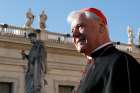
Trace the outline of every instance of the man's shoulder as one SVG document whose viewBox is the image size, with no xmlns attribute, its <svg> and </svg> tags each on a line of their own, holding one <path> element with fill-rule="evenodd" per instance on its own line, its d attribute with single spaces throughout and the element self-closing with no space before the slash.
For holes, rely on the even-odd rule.
<svg viewBox="0 0 140 93">
<path fill-rule="evenodd" d="M 135 59 L 137 58 L 135 58 L 130 54 L 124 51 L 118 50 L 117 48 L 117 52 L 115 52 L 116 57 L 117 57 L 114 63 L 114 65 L 120 65 L 120 66 L 129 64 L 130 65 L 135 65 L 139 66 L 139 64 L 137 60 Z"/>
<path fill-rule="evenodd" d="M 119 50 L 115 48 L 111 50 L 110 49 L 111 53 L 110 54 L 104 57 L 102 57 L 104 58 L 102 59 L 107 61 L 112 64 L 117 64 L 115 63 L 119 64 L 126 63 L 126 61 L 133 62 L 135 61 L 136 62 L 138 61 L 131 55 L 124 51 Z M 109 60 L 110 61 L 108 61 L 108 60 Z"/>
<path fill-rule="evenodd" d="M 120 57 L 125 57 L 125 56 L 135 59 L 132 55 L 124 51 L 120 50 L 116 48 L 115 48 L 113 53 L 111 54 L 113 54 Z"/>
<path fill-rule="evenodd" d="M 118 53 L 120 58 L 124 58 L 130 60 L 135 60 L 136 62 L 136 59 L 130 54 L 124 51 L 118 50 Z"/>
</svg>

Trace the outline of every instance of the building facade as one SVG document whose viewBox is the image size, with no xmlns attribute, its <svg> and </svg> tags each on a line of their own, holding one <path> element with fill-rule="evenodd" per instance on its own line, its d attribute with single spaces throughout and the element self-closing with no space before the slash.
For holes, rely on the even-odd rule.
<svg viewBox="0 0 140 93">
<path fill-rule="evenodd" d="M 77 52 L 71 42 L 71 37 L 69 37 L 69 34 L 63 34 L 50 32 L 46 31 L 43 31 L 38 34 L 38 39 L 41 39 L 44 43 L 45 47 L 47 51 L 46 63 L 47 67 L 47 73 L 45 76 L 46 81 L 47 79 L 47 84 L 44 89 L 45 93 L 67 93 L 71 91 L 74 87 L 78 85 L 80 78 L 82 74 L 81 72 L 84 68 L 86 60 L 84 56 L 78 53 Z M 34 30 L 27 28 L 23 28 L 14 26 L 6 25 L 0 25 L 0 76 L 0 93 L 25 93 L 25 76 L 27 68 L 27 65 L 28 61 L 22 59 L 21 51 L 23 50 L 27 53 L 29 53 L 31 46 L 32 46 L 28 37 L 28 33 L 32 32 Z M 115 43 L 116 47 L 131 54 L 132 55 L 140 62 L 140 49 L 134 46 L 130 46 L 126 44 L 119 43 Z"/>
</svg>

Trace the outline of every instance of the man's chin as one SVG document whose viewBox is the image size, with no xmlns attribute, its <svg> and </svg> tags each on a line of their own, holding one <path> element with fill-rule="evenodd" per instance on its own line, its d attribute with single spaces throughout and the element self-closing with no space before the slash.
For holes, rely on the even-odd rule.
<svg viewBox="0 0 140 93">
<path fill-rule="evenodd" d="M 85 45 L 80 45 L 82 46 L 78 46 L 76 47 L 78 52 L 80 53 L 84 53 L 84 55 L 87 49 L 87 46 Z"/>
<path fill-rule="evenodd" d="M 85 48 L 84 48 L 77 49 L 78 52 L 84 54 L 85 55 L 89 55 L 91 53 Z"/>
<path fill-rule="evenodd" d="M 78 49 L 78 52 L 81 53 L 85 53 L 85 49 Z"/>
</svg>

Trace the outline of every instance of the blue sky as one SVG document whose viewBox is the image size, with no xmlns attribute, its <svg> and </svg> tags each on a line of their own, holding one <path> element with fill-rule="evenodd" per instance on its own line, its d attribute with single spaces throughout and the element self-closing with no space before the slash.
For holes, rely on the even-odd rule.
<svg viewBox="0 0 140 93">
<path fill-rule="evenodd" d="M 71 11 L 87 7 L 95 7 L 103 11 L 103 12 L 106 16 L 108 21 L 108 25 L 111 39 L 113 41 L 120 41 L 126 43 L 127 43 L 127 33 L 126 29 L 128 25 L 132 26 L 135 36 L 135 42 L 137 42 L 137 36 L 138 28 L 140 28 L 140 4 L 140 0 L 0 0 L 0 23 L 4 23 L 11 24 L 19 26 L 23 26 L 25 23 L 26 18 L 25 15 L 29 8 L 31 8 L 33 13 L 35 16 L 35 18 L 33 26 L 36 28 L 38 28 L 38 19 L 42 9 L 46 9 L 45 10 L 48 16 L 48 19 L 46 23 L 47 27 L 48 30 L 52 32 L 65 33 L 70 33 L 70 27 L 68 23 L 67 22 L 67 16 L 70 12 Z"/>
</svg>

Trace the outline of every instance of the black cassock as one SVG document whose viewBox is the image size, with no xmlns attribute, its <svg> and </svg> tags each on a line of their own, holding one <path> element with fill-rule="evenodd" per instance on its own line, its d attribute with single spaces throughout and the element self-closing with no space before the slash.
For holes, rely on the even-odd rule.
<svg viewBox="0 0 140 93">
<path fill-rule="evenodd" d="M 88 71 L 80 82 L 80 84 L 77 90 L 76 89 L 76 93 L 140 93 L 140 65 L 133 57 L 126 53 L 116 49 L 112 44 L 106 46 L 91 54 L 92 58 L 94 58 L 95 62 L 95 65 L 91 63 L 88 67 Z"/>
</svg>

